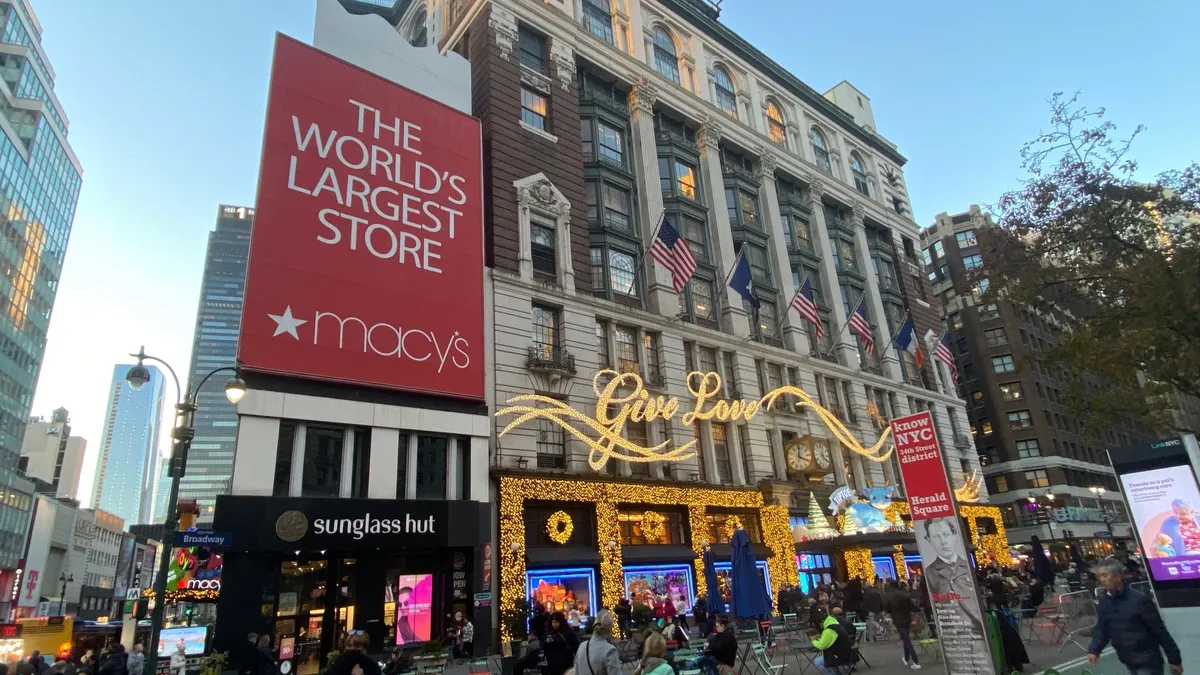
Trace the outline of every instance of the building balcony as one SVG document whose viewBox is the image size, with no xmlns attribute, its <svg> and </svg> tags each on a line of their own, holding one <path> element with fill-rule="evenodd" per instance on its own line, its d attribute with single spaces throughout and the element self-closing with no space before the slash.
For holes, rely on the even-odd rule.
<svg viewBox="0 0 1200 675">
<path fill-rule="evenodd" d="M 529 346 L 527 351 L 526 368 L 532 371 L 547 372 L 556 372 L 573 375 L 577 372 L 574 356 L 561 347 L 543 344 Z"/>
</svg>

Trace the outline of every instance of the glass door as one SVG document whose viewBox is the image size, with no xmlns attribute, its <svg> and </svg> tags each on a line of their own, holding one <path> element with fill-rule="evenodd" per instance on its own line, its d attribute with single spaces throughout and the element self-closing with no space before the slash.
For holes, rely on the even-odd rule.
<svg viewBox="0 0 1200 675">
<path fill-rule="evenodd" d="M 296 675 L 315 675 L 320 669 L 322 634 L 326 621 L 326 607 L 328 575 L 328 561 L 324 559 L 299 558 L 294 560 L 284 560 L 280 566 L 280 577 L 275 616 L 274 644 L 278 645 L 281 637 L 295 637 L 295 661 L 297 666 Z"/>
</svg>

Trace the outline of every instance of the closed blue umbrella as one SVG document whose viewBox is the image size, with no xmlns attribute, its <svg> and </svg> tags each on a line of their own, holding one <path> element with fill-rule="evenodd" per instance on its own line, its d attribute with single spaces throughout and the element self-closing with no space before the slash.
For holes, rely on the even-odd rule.
<svg viewBox="0 0 1200 675">
<path fill-rule="evenodd" d="M 719 581 L 716 573 L 715 566 L 711 549 L 705 549 L 703 556 L 703 568 L 707 589 L 706 599 L 708 612 L 711 614 L 724 614 L 727 610 L 724 599 L 720 592 Z"/>
<path fill-rule="evenodd" d="M 730 580 L 731 586 L 731 613 L 742 618 L 756 618 L 769 616 L 771 611 L 771 602 L 766 589 L 758 573 L 748 534 L 740 528 L 734 533 L 731 543 L 732 547 Z"/>
</svg>

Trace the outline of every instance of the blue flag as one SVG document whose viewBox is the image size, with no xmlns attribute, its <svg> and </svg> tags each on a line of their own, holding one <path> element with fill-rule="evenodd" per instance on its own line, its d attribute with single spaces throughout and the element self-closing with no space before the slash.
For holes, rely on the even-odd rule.
<svg viewBox="0 0 1200 675">
<path fill-rule="evenodd" d="M 753 290 L 751 269 L 743 247 L 736 259 L 728 281 L 729 287 L 735 291 L 747 302 L 756 309 L 760 306 L 759 300 L 755 295 Z"/>
</svg>

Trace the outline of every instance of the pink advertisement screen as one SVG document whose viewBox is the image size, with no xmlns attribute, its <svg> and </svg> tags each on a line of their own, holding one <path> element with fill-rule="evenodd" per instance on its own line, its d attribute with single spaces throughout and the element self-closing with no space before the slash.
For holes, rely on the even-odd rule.
<svg viewBox="0 0 1200 675">
<path fill-rule="evenodd" d="M 396 645 L 428 641 L 431 636 L 432 602 L 433 590 L 433 574 L 418 574 L 416 575 L 400 575 L 397 579 L 397 585 L 395 593 L 396 603 Z"/>
</svg>

